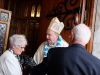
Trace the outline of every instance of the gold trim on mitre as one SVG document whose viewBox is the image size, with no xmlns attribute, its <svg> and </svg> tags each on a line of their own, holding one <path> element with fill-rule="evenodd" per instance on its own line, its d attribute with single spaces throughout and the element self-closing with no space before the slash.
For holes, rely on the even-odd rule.
<svg viewBox="0 0 100 75">
<path fill-rule="evenodd" d="M 64 26 L 63 22 L 60 22 L 57 17 L 54 17 L 51 21 L 49 26 L 48 29 L 49 29 L 59 34 L 60 34 L 64 27 Z"/>
</svg>

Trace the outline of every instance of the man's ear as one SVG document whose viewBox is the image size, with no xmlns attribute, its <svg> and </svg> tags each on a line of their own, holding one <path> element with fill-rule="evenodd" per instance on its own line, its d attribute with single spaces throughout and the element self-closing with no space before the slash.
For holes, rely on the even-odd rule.
<svg viewBox="0 0 100 75">
<path fill-rule="evenodd" d="M 70 45 L 73 44 L 75 35 L 73 34 L 75 33 L 71 32 L 70 41 Z"/>
<path fill-rule="evenodd" d="M 71 32 L 71 36 L 74 41 L 75 34 L 73 33 L 75 32 Z"/>
<path fill-rule="evenodd" d="M 14 49 L 16 46 L 13 44 L 12 48 Z"/>
</svg>

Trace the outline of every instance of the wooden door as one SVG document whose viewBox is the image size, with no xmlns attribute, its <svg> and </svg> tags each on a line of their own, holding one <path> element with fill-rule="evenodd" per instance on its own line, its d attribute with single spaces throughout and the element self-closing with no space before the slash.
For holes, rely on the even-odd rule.
<svg viewBox="0 0 100 75">
<path fill-rule="evenodd" d="M 40 20 L 40 24 L 38 36 L 38 42 L 37 40 L 38 44 L 37 43 L 38 47 L 42 42 L 46 40 L 46 38 L 45 40 L 46 34 L 42 34 L 45 33 L 47 28 L 49 25 L 51 19 L 56 16 L 58 17 L 60 21 L 64 22 L 65 26 L 62 32 L 61 33 L 62 37 L 69 43 L 69 37 L 68 37 L 70 33 L 70 31 L 73 26 L 72 24 L 73 20 L 77 20 L 74 18 L 77 16 L 76 13 L 78 13 L 78 19 L 78 23 L 84 23 L 90 27 L 92 32 L 92 36 L 89 42 L 86 47 L 86 48 L 91 54 L 92 50 L 93 39 L 94 29 L 94 24 L 95 20 L 96 8 L 97 0 L 54 0 L 50 1 L 46 0 L 43 0 L 42 9 Z"/>
<path fill-rule="evenodd" d="M 65 26 L 64 27 L 63 31 L 61 33 L 62 37 L 69 43 L 69 37 L 68 37 L 70 33 L 70 29 L 71 30 L 73 26 L 72 23 L 75 19 L 75 17 L 76 15 L 74 14 L 78 14 L 78 23 L 83 22 L 84 16 L 83 17 L 84 13 L 83 11 L 86 9 L 84 9 L 85 7 L 85 0 L 54 0 L 50 1 L 46 0 L 43 0 L 41 15 L 40 19 L 40 23 L 38 39 L 37 43 L 38 41 L 38 46 L 44 41 L 46 40 L 46 33 L 45 35 L 47 28 L 48 27 L 50 22 L 53 17 L 57 16 L 60 21 L 64 23 Z"/>
<path fill-rule="evenodd" d="M 26 48 L 25 54 L 30 55 L 28 56 L 33 57 L 34 54 L 36 50 L 37 46 L 37 42 L 38 38 L 37 40 L 39 26 L 39 20 L 35 19 L 29 19 L 27 30 L 27 34 L 28 44 Z"/>
</svg>

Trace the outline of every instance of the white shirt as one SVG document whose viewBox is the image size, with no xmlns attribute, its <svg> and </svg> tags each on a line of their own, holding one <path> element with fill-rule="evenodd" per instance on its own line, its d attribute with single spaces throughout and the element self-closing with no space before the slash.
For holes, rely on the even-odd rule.
<svg viewBox="0 0 100 75">
<path fill-rule="evenodd" d="M 18 60 L 13 53 L 8 50 L 4 52 L 0 57 L 0 75 L 22 75 L 22 73 L 19 61 Z"/>
</svg>

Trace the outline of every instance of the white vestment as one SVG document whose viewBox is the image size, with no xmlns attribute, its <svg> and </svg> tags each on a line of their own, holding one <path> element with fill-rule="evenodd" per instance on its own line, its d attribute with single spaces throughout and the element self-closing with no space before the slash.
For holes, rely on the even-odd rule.
<svg viewBox="0 0 100 75">
<path fill-rule="evenodd" d="M 43 61 L 44 55 L 44 48 L 46 41 L 42 43 L 39 47 L 34 55 L 34 57 L 33 58 L 36 63 L 37 64 L 41 63 Z M 68 47 L 70 45 L 64 40 L 62 40 L 61 43 L 61 47 Z"/>
</svg>

